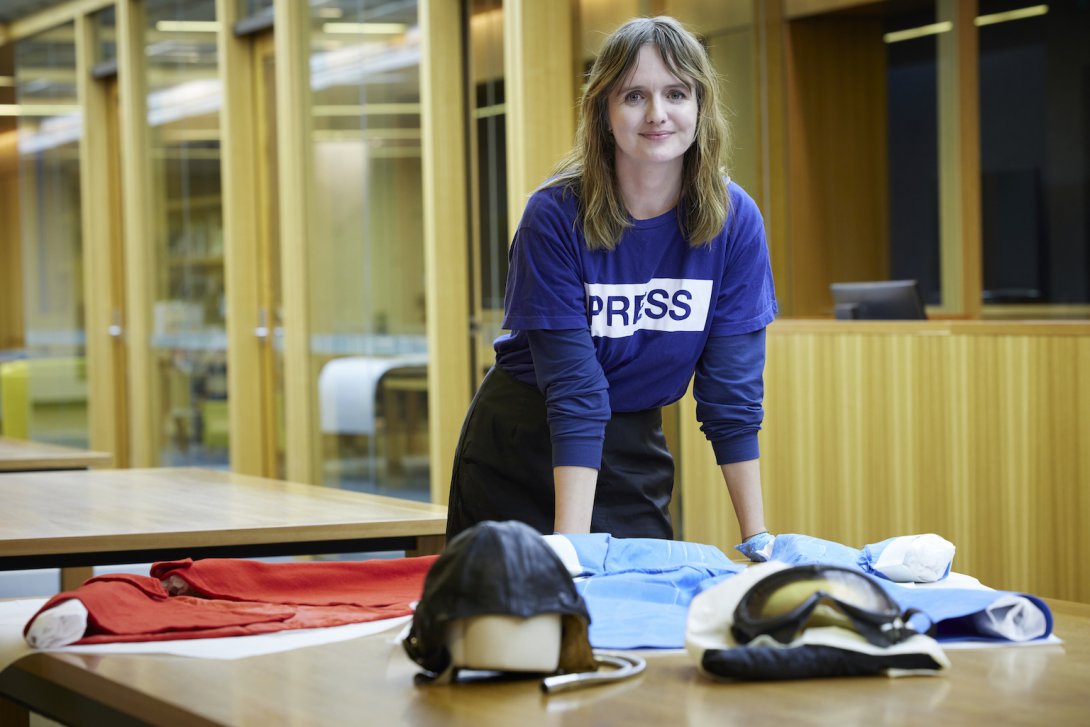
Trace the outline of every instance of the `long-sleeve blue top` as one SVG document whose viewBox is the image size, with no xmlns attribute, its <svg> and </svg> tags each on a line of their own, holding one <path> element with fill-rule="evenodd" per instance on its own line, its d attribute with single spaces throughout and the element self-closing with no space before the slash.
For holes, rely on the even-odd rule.
<svg viewBox="0 0 1090 727">
<path fill-rule="evenodd" d="M 605 425 L 610 417 L 607 381 L 595 357 L 593 343 L 587 331 L 568 329 L 527 331 L 538 387 L 546 397 L 553 447 L 553 466 L 572 465 L 599 468 Z M 709 338 L 695 371 L 694 392 L 701 429 L 712 445 L 718 464 L 726 464 L 759 458 L 758 434 L 763 418 L 763 373 L 765 354 L 765 330 L 750 333 Z"/>
</svg>

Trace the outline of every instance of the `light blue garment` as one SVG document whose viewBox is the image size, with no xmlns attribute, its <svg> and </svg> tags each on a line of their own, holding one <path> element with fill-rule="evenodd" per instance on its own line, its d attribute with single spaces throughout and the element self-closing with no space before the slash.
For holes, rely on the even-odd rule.
<svg viewBox="0 0 1090 727">
<path fill-rule="evenodd" d="M 619 539 L 605 534 L 569 535 L 585 574 L 577 580 L 577 588 L 586 601 L 592 619 L 589 634 L 592 647 L 602 649 L 683 648 L 688 606 L 696 595 L 746 568 L 732 562 L 715 546 L 653 539 Z M 979 630 L 972 616 L 981 613 L 1009 592 L 966 588 L 902 586 L 881 578 L 874 578 L 903 609 L 914 608 L 925 614 L 912 621 L 922 631 L 935 624 L 937 640 L 968 639 L 1004 641 Z M 864 552 L 841 544 L 804 535 L 790 534 L 776 536 L 772 557 L 792 565 L 833 564 L 869 572 L 861 563 L 869 562 Z M 1028 599 L 1043 612 L 1047 622 L 1046 638 L 1053 631 L 1050 608 L 1039 598 L 1015 593 Z"/>
<path fill-rule="evenodd" d="M 1046 638 L 1052 633 L 1053 621 L 1050 609 L 1046 603 L 1039 598 L 1023 593 L 967 588 L 911 588 L 887 581 L 879 581 L 880 584 L 903 609 L 917 609 L 924 614 L 911 619 L 912 625 L 922 632 L 934 624 L 936 630 L 935 637 L 938 641 L 965 640 L 994 642 L 1007 640 L 981 630 L 974 617 L 988 609 L 1003 596 L 1014 595 L 1027 599 L 1042 612 L 1046 624 L 1045 633 L 1038 638 Z"/>
<path fill-rule="evenodd" d="M 745 566 L 731 562 L 724 553 L 714 546 L 696 543 L 648 538 L 616 538 L 604 533 L 580 535 L 567 535 L 577 553 L 585 575 L 616 575 L 628 572 L 648 573 L 667 572 L 687 566 L 732 573 L 742 570 Z"/>
<path fill-rule="evenodd" d="M 788 533 L 778 535 L 774 541 L 770 559 L 791 565 L 830 564 L 860 570 L 866 570 L 861 562 L 861 554 L 859 550 L 838 543 L 809 536 Z"/>
<path fill-rule="evenodd" d="M 606 534 L 568 535 L 575 548 L 586 577 L 577 579 L 577 588 L 586 601 L 591 617 L 589 633 L 591 644 L 596 648 L 621 649 L 646 648 L 681 648 L 684 644 L 684 635 L 689 603 L 709 583 L 717 582 L 720 577 L 738 572 L 745 567 L 731 562 L 719 549 L 709 545 L 645 538 L 619 539 Z"/>
<path fill-rule="evenodd" d="M 981 632 L 970 617 L 985 610 L 1008 592 L 973 588 L 919 587 L 897 584 L 887 579 L 872 568 L 883 550 L 894 538 L 887 539 L 859 550 L 831 541 L 799 534 L 782 534 L 777 536 L 773 546 L 772 559 L 794 565 L 830 564 L 860 570 L 872 576 L 903 609 L 915 608 L 924 614 L 912 619 L 912 624 L 920 630 L 926 630 L 934 624 L 938 640 L 969 639 L 996 641 L 1005 640 Z M 1047 629 L 1043 639 L 1052 633 L 1052 617 L 1049 607 L 1039 598 L 1027 594 L 1013 593 L 1030 601 L 1045 615 Z"/>
<path fill-rule="evenodd" d="M 833 564 L 861 570 L 868 574 L 884 580 L 890 579 L 874 567 L 883 552 L 898 537 L 894 537 L 872 544 L 868 544 L 861 550 L 849 547 L 836 542 L 799 534 L 782 534 L 777 536 L 773 544 L 770 559 L 794 565 L 812 564 L 816 563 Z M 950 568 L 948 564 L 943 579 L 949 574 Z"/>
</svg>

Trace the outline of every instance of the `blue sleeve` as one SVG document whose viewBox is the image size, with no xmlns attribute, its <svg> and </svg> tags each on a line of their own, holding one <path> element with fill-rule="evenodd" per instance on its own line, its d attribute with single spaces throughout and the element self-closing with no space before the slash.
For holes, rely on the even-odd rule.
<svg viewBox="0 0 1090 727">
<path fill-rule="evenodd" d="M 695 371 L 694 394 L 697 403 L 696 416 L 702 424 L 701 429 L 712 444 L 718 465 L 727 464 L 759 458 L 758 434 L 763 420 L 763 372 L 765 360 L 765 328 L 754 332 L 731 336 L 714 336 L 709 338 Z"/>
<path fill-rule="evenodd" d="M 727 251 L 724 269 L 710 334 L 716 337 L 749 333 L 763 328 L 773 321 L 778 311 L 763 220 L 757 205 L 742 188 L 733 182 L 729 184 L 730 202 L 730 215 L 727 221 Z"/>
<path fill-rule="evenodd" d="M 566 329 L 562 330 L 530 330 L 526 332 L 539 388 L 545 395 L 553 450 L 553 466 L 580 466 L 600 469 L 605 428 L 611 414 L 606 378 L 596 357 L 593 342 L 587 329 Z"/>
<path fill-rule="evenodd" d="M 583 244 L 574 222 L 576 212 L 574 200 L 564 200 L 560 190 L 546 189 L 532 194 L 515 233 L 509 255 L 509 269 L 505 291 L 503 328 L 510 330 L 551 329 L 577 329 L 587 325 L 586 293 L 583 285 L 581 254 Z"/>
</svg>

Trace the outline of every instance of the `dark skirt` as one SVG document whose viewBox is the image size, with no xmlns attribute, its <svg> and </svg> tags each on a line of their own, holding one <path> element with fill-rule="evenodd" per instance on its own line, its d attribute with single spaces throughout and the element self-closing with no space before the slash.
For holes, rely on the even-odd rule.
<svg viewBox="0 0 1090 727">
<path fill-rule="evenodd" d="M 546 534 L 553 532 L 555 503 L 551 441 L 544 396 L 537 388 L 520 382 L 497 367 L 493 367 L 482 382 L 466 415 L 455 456 L 450 494 L 447 530 L 447 539 L 483 520 L 519 520 Z M 632 413 L 614 413 L 606 429 L 590 531 L 626 538 L 643 537 L 673 539 L 673 530 L 668 509 L 673 489 L 674 465 L 663 434 L 660 408 Z"/>
</svg>

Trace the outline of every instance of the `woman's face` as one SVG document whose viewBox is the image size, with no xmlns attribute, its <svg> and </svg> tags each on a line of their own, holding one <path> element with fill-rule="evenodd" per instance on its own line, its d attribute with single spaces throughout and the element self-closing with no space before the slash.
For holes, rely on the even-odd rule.
<svg viewBox="0 0 1090 727">
<path fill-rule="evenodd" d="M 676 165 L 680 171 L 684 154 L 694 140 L 698 114 L 698 105 L 695 92 L 691 84 L 676 77 L 668 70 L 657 48 L 652 45 L 644 45 L 632 70 L 611 93 L 608 99 L 608 123 L 616 143 L 616 160 L 618 172 L 635 171 L 648 166 Z"/>
</svg>

